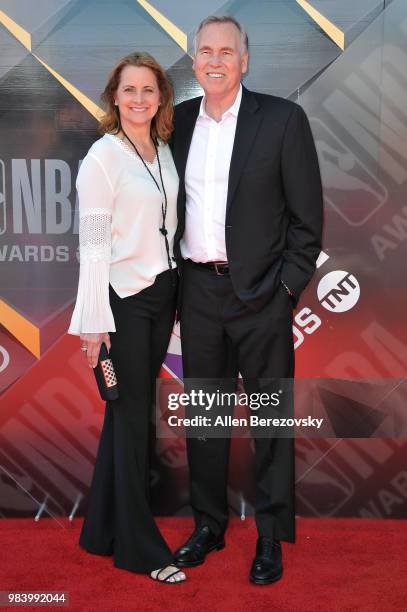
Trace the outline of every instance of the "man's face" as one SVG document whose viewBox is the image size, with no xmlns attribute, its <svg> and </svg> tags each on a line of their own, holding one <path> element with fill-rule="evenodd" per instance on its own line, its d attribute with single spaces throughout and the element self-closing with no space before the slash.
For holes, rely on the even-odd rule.
<svg viewBox="0 0 407 612">
<path fill-rule="evenodd" d="M 221 23 L 219 24 L 210 24 L 204 27 L 198 37 L 196 55 L 194 56 L 193 67 L 197 79 L 206 95 L 215 96 L 220 98 L 237 93 L 242 75 L 247 71 L 248 53 L 241 54 L 240 33 L 233 23 Z"/>
</svg>

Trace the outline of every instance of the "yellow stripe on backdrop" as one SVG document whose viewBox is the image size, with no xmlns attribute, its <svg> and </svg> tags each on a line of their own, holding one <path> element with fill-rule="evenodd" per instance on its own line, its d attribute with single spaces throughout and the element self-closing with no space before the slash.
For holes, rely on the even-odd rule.
<svg viewBox="0 0 407 612">
<path fill-rule="evenodd" d="M 25 29 L 20 26 L 13 20 L 2 11 L 0 9 L 0 21 L 23 45 L 27 50 L 31 52 L 32 46 L 31 35 Z"/>
<path fill-rule="evenodd" d="M 343 51 L 345 47 L 345 33 L 336 26 L 313 7 L 310 3 L 305 0 L 296 0 L 297 2 L 307 13 L 320 27 Z"/>
<path fill-rule="evenodd" d="M 137 0 L 138 2 L 150 15 L 171 37 L 183 50 L 187 53 L 188 42 L 186 34 L 172 22 L 161 13 L 148 2 L 145 0 Z"/>
<path fill-rule="evenodd" d="M 39 359 L 41 355 L 40 342 L 40 329 L 4 301 L 0 299 L 0 325 L 2 325 L 26 348 L 36 357 Z"/>
<path fill-rule="evenodd" d="M 46 63 L 39 57 L 33 53 L 32 55 L 64 86 L 66 90 L 70 92 L 80 103 L 91 114 L 98 120 L 102 117 L 104 113 L 102 109 L 97 105 L 89 98 Z"/>
</svg>

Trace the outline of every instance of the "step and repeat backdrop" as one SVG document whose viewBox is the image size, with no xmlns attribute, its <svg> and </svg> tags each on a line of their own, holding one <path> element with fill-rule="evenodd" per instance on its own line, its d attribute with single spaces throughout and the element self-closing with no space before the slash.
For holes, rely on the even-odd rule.
<svg viewBox="0 0 407 612">
<path fill-rule="evenodd" d="M 247 27 L 250 40 L 250 70 L 243 83 L 251 89 L 296 100 L 308 113 L 318 151 L 323 181 L 325 205 L 324 245 L 315 275 L 293 316 L 297 379 L 314 381 L 314 398 L 331 426 L 332 436 L 296 439 L 297 507 L 300 516 L 407 517 L 406 431 L 407 313 L 407 79 L 407 5 L 405 1 L 283 0 L 242 1 L 48 0 L 0 0 L 0 472 L 0 516 L 73 517 L 84 511 L 104 409 L 76 338 L 66 335 L 78 281 L 78 219 L 75 183 L 78 167 L 92 142 L 98 138 L 97 121 L 99 98 L 113 63 L 133 50 L 146 50 L 168 70 L 178 102 L 202 93 L 192 73 L 191 45 L 194 28 L 207 14 L 232 14 Z M 188 473 L 184 439 L 180 436 L 157 437 L 150 474 L 156 514 L 188 515 Z M 230 510 L 243 518 L 251 513 L 254 496 L 251 474 L 253 454 L 251 438 L 236 438 L 232 444 L 229 487 Z M 175 327 L 161 376 L 178 380 L 182 378 L 179 330 Z M 356 427 L 363 415 L 364 431 Z"/>
</svg>

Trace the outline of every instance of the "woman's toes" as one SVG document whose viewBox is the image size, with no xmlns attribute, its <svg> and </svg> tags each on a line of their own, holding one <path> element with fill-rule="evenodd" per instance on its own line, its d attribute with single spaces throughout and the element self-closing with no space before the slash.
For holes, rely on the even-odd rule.
<svg viewBox="0 0 407 612">
<path fill-rule="evenodd" d="M 170 577 L 169 574 L 173 571 L 176 566 L 172 565 L 165 568 L 166 569 L 161 569 L 155 570 L 150 573 L 151 577 L 154 579 L 158 579 L 158 581 L 164 581 L 166 580 L 171 583 L 184 581 L 186 579 L 186 575 L 183 571 L 179 571 Z M 157 578 L 158 574 L 161 575 Z M 167 578 L 168 575 L 168 580 Z"/>
</svg>

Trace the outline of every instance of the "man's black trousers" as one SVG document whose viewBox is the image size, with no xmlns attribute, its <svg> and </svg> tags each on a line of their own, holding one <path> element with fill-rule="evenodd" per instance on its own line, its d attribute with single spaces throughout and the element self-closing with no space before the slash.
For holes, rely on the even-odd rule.
<svg viewBox="0 0 407 612">
<path fill-rule="evenodd" d="M 183 267 L 181 329 L 184 379 L 236 379 L 240 371 L 247 394 L 255 381 L 275 378 L 292 379 L 294 374 L 294 353 L 292 327 L 293 316 L 291 299 L 283 286 L 279 287 L 266 306 L 257 312 L 248 308 L 235 294 L 230 276 L 219 276 L 212 270 L 186 261 Z M 254 476 L 256 487 L 255 518 L 259 535 L 294 542 L 295 537 L 294 480 L 294 438 L 265 436 L 254 438 L 255 449 Z M 209 437 L 205 439 L 187 437 L 187 449 L 190 472 L 190 485 L 191 503 L 197 526 L 208 525 L 215 534 L 220 535 L 225 531 L 228 519 L 227 483 L 230 437 Z"/>
</svg>

